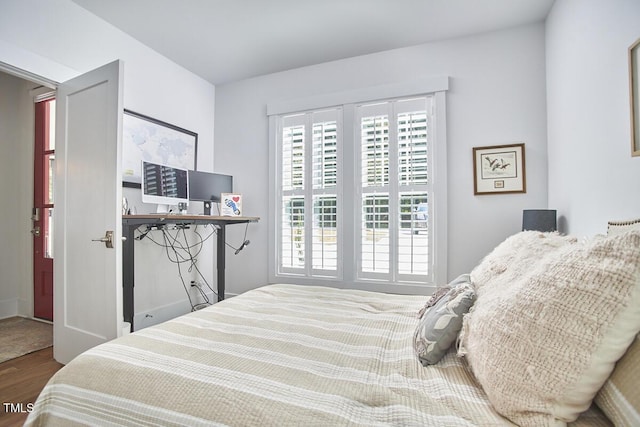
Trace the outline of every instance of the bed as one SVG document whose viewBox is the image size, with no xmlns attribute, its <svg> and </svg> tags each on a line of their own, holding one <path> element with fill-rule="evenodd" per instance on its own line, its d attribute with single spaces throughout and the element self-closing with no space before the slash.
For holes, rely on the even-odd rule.
<svg viewBox="0 0 640 427">
<path fill-rule="evenodd" d="M 512 415 L 493 395 L 489 384 L 486 391 L 474 351 L 474 324 L 461 326 L 464 337 L 445 351 L 439 361 L 424 366 L 417 360 L 415 344 L 418 312 L 429 298 L 424 296 L 406 296 L 315 286 L 276 284 L 258 288 L 203 309 L 100 345 L 80 355 L 56 374 L 43 390 L 27 420 L 29 426 L 109 425 L 268 426 L 300 425 L 311 426 L 361 425 L 366 426 L 484 426 L 543 425 Z M 591 405 L 593 395 L 571 426 L 609 426 L 613 424 L 596 405 Z M 480 277 L 495 269 L 496 255 L 473 270 Z M 600 399 L 605 407 L 621 392 L 613 386 L 608 398 Z M 620 352 L 619 360 L 640 328 L 640 323 Z M 460 319 L 473 319 L 477 310 L 473 308 Z M 481 291 L 475 304 L 485 303 Z M 557 420 L 546 425 L 563 425 L 565 421 Z M 606 412 L 611 417 L 614 402 Z M 637 359 L 628 363 L 637 368 Z M 639 231 L 635 236 L 640 247 Z"/>
</svg>

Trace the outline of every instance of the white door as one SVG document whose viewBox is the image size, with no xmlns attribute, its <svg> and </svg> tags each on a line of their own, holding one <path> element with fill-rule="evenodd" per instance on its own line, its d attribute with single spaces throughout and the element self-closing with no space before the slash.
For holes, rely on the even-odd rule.
<svg viewBox="0 0 640 427">
<path fill-rule="evenodd" d="M 54 228 L 55 237 L 54 284 L 54 359 L 65 364 L 83 351 L 121 335 L 123 322 L 122 291 L 121 153 L 123 74 L 123 62 L 116 61 L 63 83 L 58 87 L 56 118 L 56 158 L 54 194 L 56 209 Z M 106 244 L 95 240 L 105 237 L 107 231 L 113 232 L 113 248 L 108 248 Z"/>
</svg>

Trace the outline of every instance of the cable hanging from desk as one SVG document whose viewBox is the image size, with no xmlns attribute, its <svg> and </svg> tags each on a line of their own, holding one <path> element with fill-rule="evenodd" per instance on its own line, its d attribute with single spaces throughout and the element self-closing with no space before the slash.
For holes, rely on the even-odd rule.
<svg viewBox="0 0 640 427">
<path fill-rule="evenodd" d="M 160 247 L 164 249 L 169 261 L 177 265 L 178 273 L 181 282 L 193 311 L 212 304 L 209 298 L 201 287 L 192 285 L 188 287 L 182 272 L 181 265 L 185 263 L 189 263 L 188 272 L 191 273 L 194 269 L 200 278 L 218 300 L 218 293 L 213 289 L 198 267 L 197 262 L 197 258 L 202 250 L 204 243 L 216 233 L 215 227 L 205 238 L 198 232 L 198 224 L 192 231 L 198 239 L 196 243 L 190 244 L 186 234 L 187 226 L 179 226 L 174 230 L 170 230 L 165 227 L 156 228 L 156 230 L 162 233 L 163 243 L 157 241 L 149 235 L 148 240 Z M 194 286 L 199 292 L 204 302 L 194 304 L 189 289 Z M 144 232 L 137 231 L 141 234 L 135 240 L 140 240 L 154 230 L 154 226 L 148 226 Z M 181 233 L 184 241 L 178 240 Z M 170 231 L 175 231 L 175 235 L 171 235 Z M 192 253 L 192 249 L 197 249 L 195 253 Z M 173 257 L 171 256 L 170 249 L 172 249 Z"/>
<path fill-rule="evenodd" d="M 122 245 L 123 263 L 123 313 L 124 321 L 130 323 L 132 332 L 134 328 L 133 320 L 134 312 L 135 260 L 135 231 L 141 226 L 165 226 L 169 224 L 188 225 L 201 225 L 208 224 L 216 226 L 215 232 L 217 243 L 216 259 L 217 279 L 217 289 L 218 301 L 225 300 L 225 291 L 226 237 L 226 225 L 258 222 L 260 217 L 230 217 L 195 215 L 181 215 L 149 214 L 147 215 L 122 215 L 122 224 L 123 241 Z M 248 245 L 245 233 L 244 246 Z"/>
</svg>

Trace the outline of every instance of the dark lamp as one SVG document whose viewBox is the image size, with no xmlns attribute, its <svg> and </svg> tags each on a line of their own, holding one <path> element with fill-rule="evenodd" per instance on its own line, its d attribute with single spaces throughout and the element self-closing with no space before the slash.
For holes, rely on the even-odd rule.
<svg viewBox="0 0 640 427">
<path fill-rule="evenodd" d="M 533 209 L 531 210 L 523 210 L 523 214 L 522 231 L 529 230 L 545 232 L 550 232 L 557 231 L 557 222 L 556 217 L 557 213 L 556 210 L 549 210 Z"/>
</svg>

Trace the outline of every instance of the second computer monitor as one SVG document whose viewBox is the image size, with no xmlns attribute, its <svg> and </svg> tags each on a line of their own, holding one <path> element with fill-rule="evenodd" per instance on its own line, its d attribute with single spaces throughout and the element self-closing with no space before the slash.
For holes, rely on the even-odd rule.
<svg viewBox="0 0 640 427">
<path fill-rule="evenodd" d="M 233 193 L 233 177 L 229 175 L 199 171 L 189 171 L 189 199 L 193 201 L 204 201 L 204 215 L 211 215 L 211 202 L 220 203 L 222 193 Z"/>
</svg>

